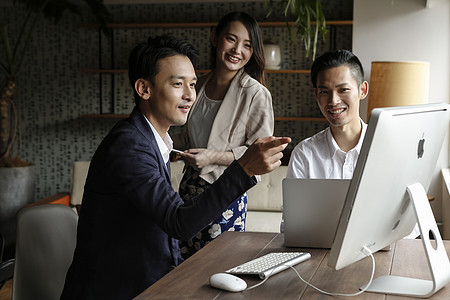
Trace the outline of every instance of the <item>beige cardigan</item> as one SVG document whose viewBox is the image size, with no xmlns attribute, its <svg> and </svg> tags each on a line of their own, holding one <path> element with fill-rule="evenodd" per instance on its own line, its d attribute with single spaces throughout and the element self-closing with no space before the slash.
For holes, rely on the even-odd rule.
<svg viewBox="0 0 450 300">
<path fill-rule="evenodd" d="M 241 70 L 234 77 L 219 109 L 213 123 L 208 141 L 207 148 L 213 150 L 221 152 L 232 151 L 235 159 L 239 159 L 243 155 L 246 150 L 257 138 L 262 137 L 272 136 L 274 128 L 274 118 L 271 95 L 267 88 Z M 219 178 L 227 167 L 219 165 L 208 165 L 201 170 L 200 176 L 209 183 L 212 183 Z M 203 94 L 207 82 L 211 78 L 212 72 L 199 79 L 197 86 L 197 95 Z M 188 122 L 192 122 L 191 117 L 193 112 L 196 108 L 195 102 L 188 117 Z M 240 81 L 242 73 L 244 77 Z"/>
</svg>

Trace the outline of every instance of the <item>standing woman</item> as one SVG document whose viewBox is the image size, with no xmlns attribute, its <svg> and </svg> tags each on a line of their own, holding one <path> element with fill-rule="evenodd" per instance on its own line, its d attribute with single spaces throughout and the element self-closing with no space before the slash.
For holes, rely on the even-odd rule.
<svg viewBox="0 0 450 300">
<path fill-rule="evenodd" d="M 257 138 L 273 135 L 274 120 L 271 94 L 264 85 L 264 70 L 265 64 L 262 39 L 259 26 L 253 17 L 243 12 L 232 12 L 223 17 L 211 34 L 213 66 L 212 71 L 198 80 L 197 85 L 197 99 L 190 111 L 187 124 L 188 132 L 188 142 L 183 149 L 188 149 L 181 155 L 187 164 L 187 168 L 180 185 L 179 193 L 185 201 L 190 201 L 191 197 L 200 193 L 216 181 L 233 161 L 240 158 L 246 150 Z M 190 241 L 181 242 L 181 251 L 184 258 L 189 257 L 206 244 L 225 231 L 244 231 L 247 206 L 247 192 L 234 202 L 208 226 L 201 231 Z"/>
</svg>

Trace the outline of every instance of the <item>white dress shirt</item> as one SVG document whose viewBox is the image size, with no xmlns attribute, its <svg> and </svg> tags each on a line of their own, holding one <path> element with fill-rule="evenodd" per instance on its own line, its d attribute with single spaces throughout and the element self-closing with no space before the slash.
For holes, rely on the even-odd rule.
<svg viewBox="0 0 450 300">
<path fill-rule="evenodd" d="M 337 144 L 333 137 L 329 127 L 311 137 L 300 142 L 293 150 L 291 156 L 286 177 L 291 178 L 333 179 L 352 179 L 354 171 L 364 138 L 368 126 L 361 119 L 362 129 L 361 135 L 357 144 L 354 148 L 347 152 L 342 151 Z M 420 235 L 418 224 L 406 238 L 413 239 Z M 284 217 L 280 227 L 282 233 L 284 230 Z"/>
<path fill-rule="evenodd" d="M 329 127 L 314 135 L 300 142 L 293 150 L 290 159 L 286 178 L 301 178 L 324 179 L 351 179 L 354 171 L 364 138 L 368 126 L 361 119 L 362 131 L 358 142 L 355 147 L 347 152 L 342 151 L 333 137 Z"/>
<path fill-rule="evenodd" d="M 159 149 L 165 165 L 166 165 L 166 168 L 170 157 L 170 153 L 173 149 L 173 142 L 169 134 L 167 132 L 164 137 L 165 138 L 161 138 L 161 137 L 157 131 L 147 118 L 145 118 L 147 121 L 155 137 Z"/>
</svg>

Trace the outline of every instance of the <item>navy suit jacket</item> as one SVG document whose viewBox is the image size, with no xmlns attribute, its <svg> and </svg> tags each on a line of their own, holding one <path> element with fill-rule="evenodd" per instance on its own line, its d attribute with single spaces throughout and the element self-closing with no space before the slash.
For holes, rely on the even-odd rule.
<svg viewBox="0 0 450 300">
<path fill-rule="evenodd" d="M 217 217 L 236 199 L 256 183 L 255 177 L 249 177 L 236 160 L 211 187 L 192 201 L 185 204 L 171 186 L 170 172 L 164 163 L 152 131 L 145 118 L 138 108 L 135 108 L 129 118 L 118 122 L 100 144 L 91 161 L 85 186 L 78 227 L 77 242 L 74 258 L 67 275 L 62 299 L 129 299 L 136 296 L 182 262 L 177 240 L 188 240 Z"/>
</svg>

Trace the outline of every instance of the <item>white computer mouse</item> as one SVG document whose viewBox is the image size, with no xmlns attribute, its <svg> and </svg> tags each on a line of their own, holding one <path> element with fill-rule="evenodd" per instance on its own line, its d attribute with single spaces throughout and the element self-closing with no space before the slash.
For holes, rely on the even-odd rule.
<svg viewBox="0 0 450 300">
<path fill-rule="evenodd" d="M 232 292 L 239 292 L 245 290 L 247 286 L 247 283 L 242 279 L 238 277 L 231 274 L 225 273 L 218 273 L 210 276 L 210 285 L 213 287 L 224 290 Z"/>
</svg>

